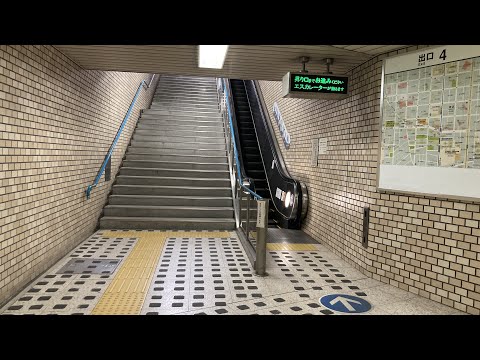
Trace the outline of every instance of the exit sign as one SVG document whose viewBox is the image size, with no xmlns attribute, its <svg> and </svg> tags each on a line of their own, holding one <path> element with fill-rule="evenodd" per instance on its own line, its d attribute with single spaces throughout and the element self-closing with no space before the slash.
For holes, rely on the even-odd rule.
<svg viewBox="0 0 480 360">
<path fill-rule="evenodd" d="M 282 97 L 303 98 L 310 98 L 325 99 L 338 100 L 346 98 L 348 94 L 349 77 L 345 76 L 339 76 L 328 74 L 300 73 L 292 73 L 288 72 L 283 78 L 282 85 Z"/>
</svg>

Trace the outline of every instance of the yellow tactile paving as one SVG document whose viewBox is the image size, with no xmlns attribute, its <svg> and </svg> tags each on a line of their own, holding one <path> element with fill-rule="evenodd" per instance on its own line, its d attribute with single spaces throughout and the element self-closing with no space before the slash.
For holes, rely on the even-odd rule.
<svg viewBox="0 0 480 360">
<path fill-rule="evenodd" d="M 107 289 L 93 310 L 91 315 L 107 315 L 114 314 L 131 315 L 140 314 L 141 309 L 149 286 L 152 280 L 154 271 L 161 255 L 165 240 L 172 237 L 220 238 L 230 237 L 230 232 L 193 232 L 171 231 L 105 231 L 100 234 L 104 237 L 122 237 L 137 238 L 138 240 L 136 244 L 120 268 Z"/>
<path fill-rule="evenodd" d="M 278 243 L 267 243 L 267 250 L 274 251 L 283 251 L 281 250 L 290 251 L 312 251 L 319 250 L 312 244 L 298 244 Z"/>
</svg>

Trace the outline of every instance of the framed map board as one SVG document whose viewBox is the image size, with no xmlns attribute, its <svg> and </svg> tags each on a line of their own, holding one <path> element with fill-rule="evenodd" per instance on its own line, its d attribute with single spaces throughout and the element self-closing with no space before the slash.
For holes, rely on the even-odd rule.
<svg viewBox="0 0 480 360">
<path fill-rule="evenodd" d="M 441 47 L 429 48 L 386 59 L 383 64 L 381 98 L 380 131 L 381 135 L 377 184 L 378 190 L 385 190 L 471 200 L 480 200 L 480 45 L 450 45 Z"/>
</svg>

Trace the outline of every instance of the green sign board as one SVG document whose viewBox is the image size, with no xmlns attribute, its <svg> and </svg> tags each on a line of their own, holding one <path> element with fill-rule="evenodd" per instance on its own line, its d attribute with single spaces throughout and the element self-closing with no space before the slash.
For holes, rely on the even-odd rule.
<svg viewBox="0 0 480 360">
<path fill-rule="evenodd" d="M 290 88 L 291 91 L 309 92 L 318 92 L 328 94 L 328 93 L 335 94 L 347 94 L 348 90 L 348 77 L 337 76 L 329 75 L 320 75 L 298 74 L 291 73 Z"/>
<path fill-rule="evenodd" d="M 309 98 L 330 99 L 337 100 L 345 98 L 348 96 L 349 77 L 345 76 L 340 76 L 328 74 L 300 73 L 287 73 L 283 79 L 283 97 Z"/>
</svg>

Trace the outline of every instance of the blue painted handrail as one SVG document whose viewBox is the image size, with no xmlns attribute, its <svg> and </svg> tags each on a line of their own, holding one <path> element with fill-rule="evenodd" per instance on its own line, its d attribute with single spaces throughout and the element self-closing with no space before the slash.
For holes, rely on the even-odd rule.
<svg viewBox="0 0 480 360">
<path fill-rule="evenodd" d="M 85 192 L 88 200 L 90 198 L 90 194 L 93 188 L 97 186 L 104 172 L 108 162 L 112 155 L 116 145 L 127 122 L 132 112 L 141 90 L 142 86 L 146 86 L 145 89 L 149 88 L 155 76 L 155 73 L 151 79 L 148 85 L 146 83 L 143 79 L 138 88 L 130 106 L 125 116 L 113 142 L 94 181 L 90 186 L 89 184 Z"/>
<path fill-rule="evenodd" d="M 235 161 L 237 165 L 237 178 L 239 182 L 239 185 L 250 193 L 255 199 L 260 200 L 263 198 L 242 184 L 242 178 L 240 174 L 240 165 L 235 139 L 234 129 L 233 127 L 231 111 L 229 101 L 229 92 L 227 87 L 225 83 L 225 79 L 223 78 L 222 77 L 224 91 L 225 91 L 226 100 L 228 116 L 229 116 L 229 120 L 231 136 L 233 144 Z"/>
</svg>

